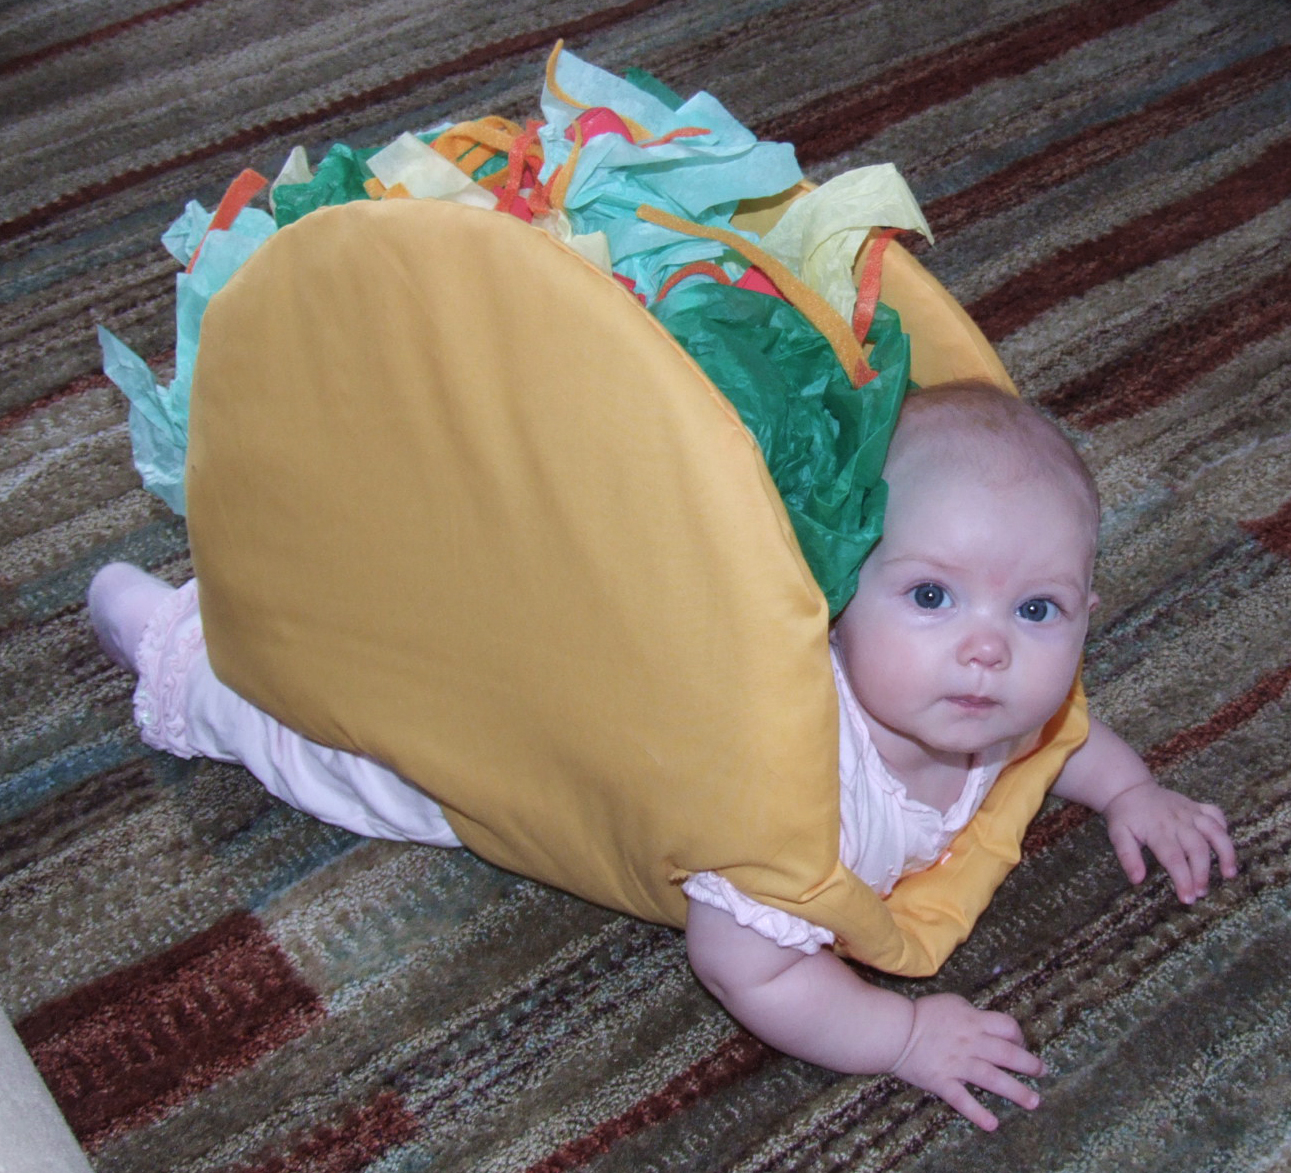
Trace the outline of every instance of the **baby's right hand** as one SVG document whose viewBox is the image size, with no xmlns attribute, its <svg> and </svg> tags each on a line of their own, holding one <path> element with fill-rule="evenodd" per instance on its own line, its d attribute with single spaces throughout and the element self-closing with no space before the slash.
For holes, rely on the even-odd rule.
<svg viewBox="0 0 1291 1173">
<path fill-rule="evenodd" d="M 1001 1096 L 1028 1110 L 1039 1106 L 1040 1095 L 1007 1072 L 1011 1071 L 1038 1078 L 1046 1073 L 1043 1061 L 1025 1049 L 1022 1030 L 1008 1014 L 979 1010 L 957 994 L 940 994 L 917 999 L 911 1036 L 892 1072 L 905 1081 L 932 1093 L 984 1130 L 995 1131 L 999 1120 L 968 1092 L 967 1083 Z"/>
</svg>

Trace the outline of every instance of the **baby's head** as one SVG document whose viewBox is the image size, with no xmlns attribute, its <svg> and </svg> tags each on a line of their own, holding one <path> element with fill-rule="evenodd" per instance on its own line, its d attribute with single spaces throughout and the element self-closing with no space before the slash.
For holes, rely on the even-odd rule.
<svg viewBox="0 0 1291 1173">
<path fill-rule="evenodd" d="M 856 594 L 838 619 L 835 635 L 855 695 L 891 751 L 943 755 L 979 754 L 1008 747 L 1042 727 L 1061 705 L 1073 683 L 1095 598 L 1091 585 L 1099 512 L 1097 490 L 1084 464 L 1059 429 L 1022 401 L 985 383 L 955 383 L 913 393 L 900 416 L 883 474 L 890 488 L 882 538 L 861 568 Z"/>
<path fill-rule="evenodd" d="M 1087 522 L 1091 560 L 1096 545 L 1100 514 L 1098 488 L 1083 460 L 1057 426 L 1023 400 L 984 381 L 963 380 L 936 385 L 912 393 L 904 403 L 885 463 L 884 476 L 889 484 L 911 475 L 923 480 L 930 468 L 961 474 L 989 488 L 1003 488 L 1021 482 L 1050 483 Z"/>
</svg>

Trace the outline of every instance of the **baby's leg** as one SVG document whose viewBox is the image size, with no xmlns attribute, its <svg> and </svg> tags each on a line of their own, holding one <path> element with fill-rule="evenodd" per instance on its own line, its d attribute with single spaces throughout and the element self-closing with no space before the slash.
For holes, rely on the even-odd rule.
<svg viewBox="0 0 1291 1173">
<path fill-rule="evenodd" d="M 199 756 L 243 764 L 272 794 L 307 814 L 366 836 L 449 846 L 460 845 L 436 802 L 390 770 L 365 757 L 320 745 L 299 735 L 239 696 L 216 679 L 207 656 L 194 580 L 178 590 L 135 567 L 118 563 L 104 567 L 91 583 L 88 600 L 91 620 L 108 656 L 119 665 L 139 674 L 134 700 L 135 718 L 145 743 L 184 758 Z"/>
</svg>

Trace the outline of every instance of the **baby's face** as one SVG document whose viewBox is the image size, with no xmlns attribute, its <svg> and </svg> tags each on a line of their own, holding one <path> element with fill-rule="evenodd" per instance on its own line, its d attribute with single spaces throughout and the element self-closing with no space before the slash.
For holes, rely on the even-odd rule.
<svg viewBox="0 0 1291 1173">
<path fill-rule="evenodd" d="M 892 763 L 918 764 L 919 754 L 954 761 L 958 756 L 1002 749 L 1040 728 L 1060 707 L 1075 677 L 1094 599 L 1090 590 L 1094 544 L 1088 520 L 1067 492 L 1041 479 L 990 487 L 954 470 L 895 470 L 881 540 L 861 569 L 857 592 L 837 622 L 836 639 L 856 697 L 868 715 L 878 749 Z"/>
</svg>

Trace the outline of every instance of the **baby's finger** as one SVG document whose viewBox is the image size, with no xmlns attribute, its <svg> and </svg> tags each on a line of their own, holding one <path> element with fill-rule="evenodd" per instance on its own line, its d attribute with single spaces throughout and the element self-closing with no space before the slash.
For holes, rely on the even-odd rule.
<svg viewBox="0 0 1291 1173">
<path fill-rule="evenodd" d="M 1152 843 L 1151 847 L 1155 856 L 1172 881 L 1179 900 L 1185 904 L 1192 905 L 1200 895 L 1205 894 L 1205 882 L 1209 869 L 1209 848 L 1207 844 L 1205 855 L 1205 868 L 1199 881 L 1194 851 L 1188 851 L 1180 840 L 1172 836 L 1163 843 Z"/>
<path fill-rule="evenodd" d="M 995 1011 L 981 1011 L 980 1016 L 980 1027 L 983 1032 L 998 1039 L 1022 1048 L 1025 1040 L 1021 1026 L 1014 1017 L 1006 1013 Z"/>
<path fill-rule="evenodd" d="M 998 1128 L 998 1118 L 981 1104 L 976 1099 L 961 1082 L 952 1080 L 934 1089 L 935 1093 L 954 1110 L 974 1124 L 986 1131 L 993 1132 Z"/>
<path fill-rule="evenodd" d="M 1209 890 L 1213 858 L 1218 857 L 1218 851 L 1214 840 L 1207 830 L 1213 830 L 1213 824 L 1208 827 L 1195 827 L 1185 842 L 1199 896 L 1206 896 Z M 1224 862 L 1220 859 L 1221 871 Z M 1227 840 L 1227 836 L 1223 834 L 1222 839 Z"/>
<path fill-rule="evenodd" d="M 982 1090 L 996 1094 L 1027 1110 L 1032 1110 L 1039 1106 L 1041 1099 L 1039 1093 L 1007 1072 L 992 1064 L 984 1062 L 969 1076 L 969 1081 Z"/>
<path fill-rule="evenodd" d="M 1198 828 L 1208 841 L 1218 861 L 1221 874 L 1227 878 L 1234 878 L 1238 871 L 1235 847 L 1227 831 L 1227 825 L 1219 808 L 1209 807 L 1202 807 L 1203 812 L 1213 812 L 1219 816 L 1217 820 L 1198 819 Z"/>
<path fill-rule="evenodd" d="M 998 1039 L 991 1041 L 983 1041 L 978 1052 L 981 1059 L 996 1067 L 1033 1077 L 1043 1076 L 1046 1072 L 1044 1061 L 1038 1056 L 1027 1050 L 1024 1045 Z"/>
<path fill-rule="evenodd" d="M 1198 808 L 1199 814 L 1217 823 L 1222 831 L 1227 831 L 1228 826 L 1226 817 L 1221 808 L 1212 804 L 1200 804 Z"/>
<path fill-rule="evenodd" d="M 1132 883 L 1139 884 L 1145 878 L 1147 870 L 1139 842 L 1134 833 L 1124 826 L 1117 825 L 1109 828 L 1109 837 L 1115 853 L 1125 873 Z"/>
</svg>

